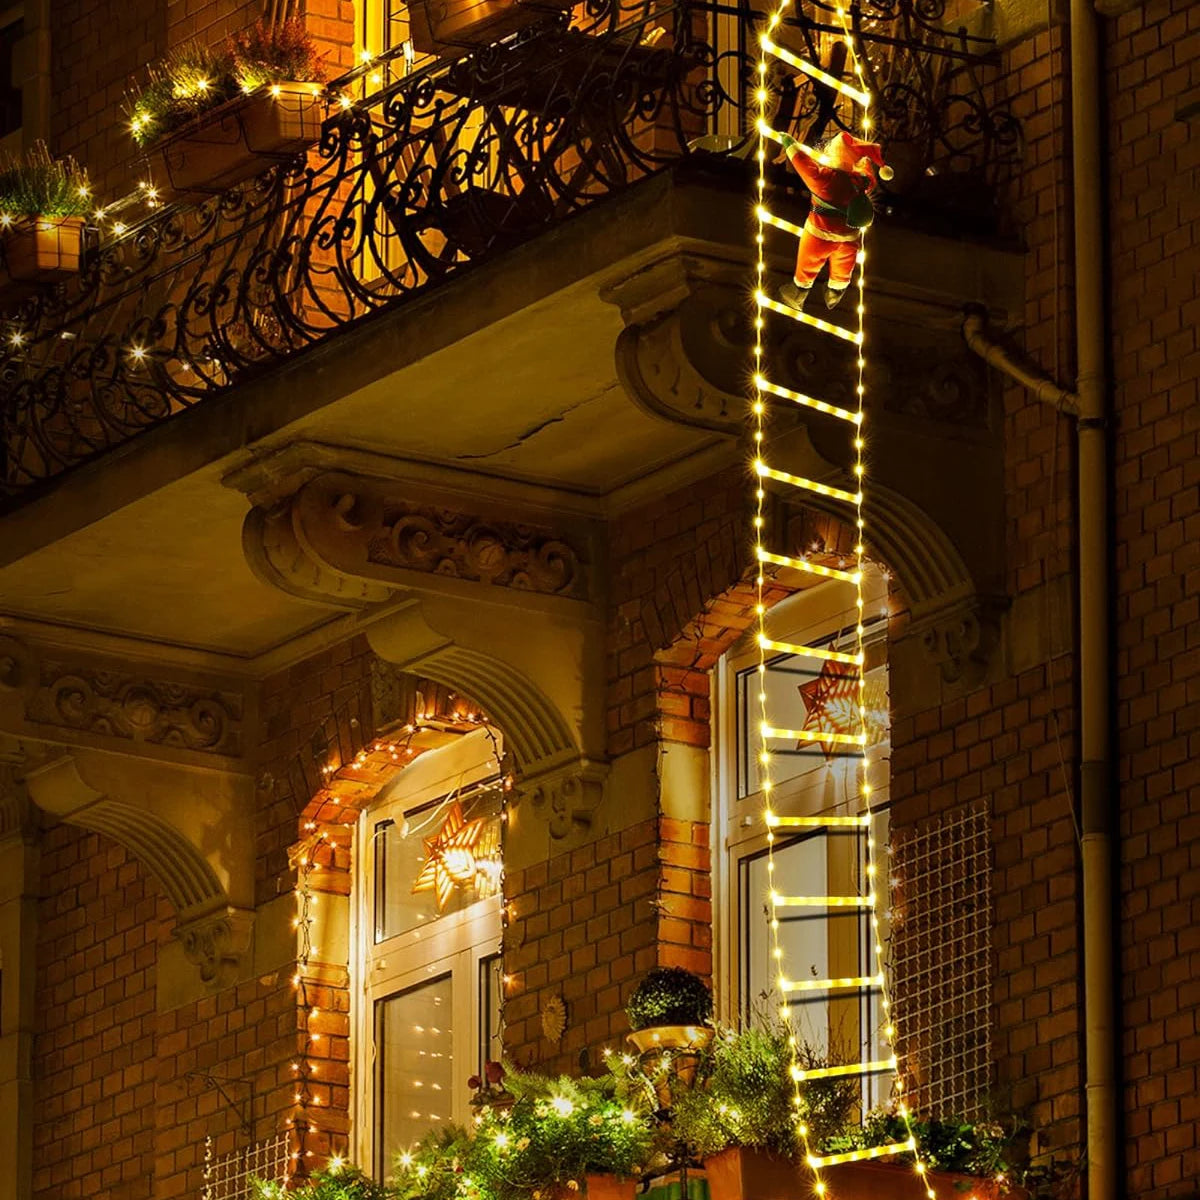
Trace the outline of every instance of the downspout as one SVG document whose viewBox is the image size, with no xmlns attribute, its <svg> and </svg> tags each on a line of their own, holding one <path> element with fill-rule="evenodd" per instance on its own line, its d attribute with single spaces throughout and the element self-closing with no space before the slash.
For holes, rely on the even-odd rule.
<svg viewBox="0 0 1200 1200">
<path fill-rule="evenodd" d="M 1109 540 L 1108 385 L 1106 373 L 1105 244 L 1103 214 L 1103 165 L 1101 155 L 1101 54 L 1098 19 L 1090 0 L 1070 0 L 1070 60 L 1072 115 L 1072 170 L 1077 384 L 1074 393 L 1019 366 L 984 333 L 985 318 L 970 312 L 963 326 L 969 347 L 1045 402 L 1076 418 L 1078 477 L 1077 517 L 1079 578 L 1080 772 L 1081 890 L 1084 970 L 1083 984 L 1088 1188 L 1089 1200 L 1119 1200 L 1120 1102 L 1117 1087 L 1117 982 L 1114 950 L 1119 936 L 1114 909 L 1114 829 L 1111 730 L 1111 643 L 1109 609 L 1112 581 Z"/>
</svg>

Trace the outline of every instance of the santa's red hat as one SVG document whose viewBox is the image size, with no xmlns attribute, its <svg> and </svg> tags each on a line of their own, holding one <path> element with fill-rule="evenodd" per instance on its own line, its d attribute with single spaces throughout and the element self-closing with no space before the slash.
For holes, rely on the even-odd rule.
<svg viewBox="0 0 1200 1200">
<path fill-rule="evenodd" d="M 893 170 L 885 164 L 881 148 L 877 143 L 860 140 L 845 132 L 840 132 L 831 142 L 830 149 L 840 169 L 851 171 L 887 180 L 893 177 Z"/>
</svg>

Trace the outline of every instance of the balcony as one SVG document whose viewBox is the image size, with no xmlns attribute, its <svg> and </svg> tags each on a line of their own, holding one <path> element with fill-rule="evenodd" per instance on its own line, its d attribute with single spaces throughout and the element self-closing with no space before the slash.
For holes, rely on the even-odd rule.
<svg viewBox="0 0 1200 1200">
<path fill-rule="evenodd" d="M 107 206 L 106 219 L 87 231 L 83 268 L 76 280 L 32 295 L 5 315 L 0 368 L 0 502 L 11 509 L 42 493 L 67 472 L 199 407 L 262 381 L 283 362 L 302 363 L 321 346 L 330 353 L 349 332 L 412 306 L 459 277 L 475 277 L 482 292 L 499 286 L 481 267 L 514 263 L 514 288 L 536 292 L 537 252 L 512 260 L 500 258 L 659 176 L 695 182 L 725 195 L 724 213 L 735 221 L 745 192 L 742 100 L 755 13 L 747 4 L 691 3 L 620 7 L 598 0 L 565 13 L 554 12 L 503 42 L 411 70 L 399 48 L 330 84 L 321 141 L 305 156 L 265 167 L 254 180 L 191 205 L 148 206 L 143 192 Z M 853 30 L 865 46 L 887 153 L 897 170 L 889 203 L 899 227 L 995 233 L 994 193 L 1019 156 L 1019 129 L 992 90 L 990 44 L 978 33 L 979 7 L 951 8 L 942 0 L 881 0 L 852 7 Z M 837 75 L 846 57 L 830 8 L 816 3 L 790 22 L 784 39 Z M 814 142 L 845 118 L 832 89 L 784 84 L 781 117 Z M 466 331 L 425 322 L 408 359 L 454 344 Z M 517 338 L 526 365 L 512 364 L 518 374 L 538 369 L 539 338 Z M 779 166 L 774 185 L 791 189 L 791 177 Z M 415 419 L 437 423 L 436 408 Z"/>
</svg>

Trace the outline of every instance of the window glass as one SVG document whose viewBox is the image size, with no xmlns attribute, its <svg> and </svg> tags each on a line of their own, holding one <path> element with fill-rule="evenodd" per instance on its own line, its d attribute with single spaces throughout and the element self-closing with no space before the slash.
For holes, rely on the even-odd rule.
<svg viewBox="0 0 1200 1200">
<path fill-rule="evenodd" d="M 479 1071 L 482 1077 L 484 1064 L 489 1061 L 500 1062 L 503 1056 L 502 1031 L 500 1025 L 503 980 L 501 955 L 495 954 L 479 960 L 479 989 L 480 995 L 479 1010 L 481 1015 L 480 1030 Z"/>
<path fill-rule="evenodd" d="M 791 729 L 821 728 L 849 734 L 860 732 L 856 710 L 857 668 L 802 655 L 782 655 L 771 658 L 765 681 L 767 711 L 774 725 Z M 736 672 L 737 749 L 737 796 L 739 800 L 755 794 L 760 788 L 757 727 L 760 719 L 759 674 L 756 663 Z M 793 747 L 777 747 L 772 751 L 774 780 L 778 788 L 811 786 L 819 781 L 818 772 L 832 761 L 858 758 L 858 750 L 830 743 L 798 742 Z M 885 622 L 879 620 L 868 627 L 864 640 L 867 656 L 866 695 L 868 746 L 876 746 L 888 738 L 887 668 L 882 640 L 886 631 Z M 858 648 L 852 625 L 808 644 L 853 653 Z"/>
<path fill-rule="evenodd" d="M 455 1080 L 453 1049 L 453 1018 L 454 996 L 452 975 L 445 975 L 376 1002 L 377 1106 L 376 1114 L 378 1163 L 382 1173 L 387 1175 L 394 1155 L 418 1142 L 431 1128 L 452 1120 L 452 1099 Z"/>
<path fill-rule="evenodd" d="M 476 902 L 498 895 L 500 883 L 500 827 L 501 791 L 498 781 L 491 781 L 460 796 L 450 796 L 405 813 L 402 818 L 390 817 L 376 821 L 372 827 L 375 855 L 374 937 L 377 944 L 466 908 Z"/>
<path fill-rule="evenodd" d="M 23 121 L 21 88 L 14 83 L 13 62 L 16 43 L 24 36 L 23 20 L 19 19 L 0 27 L 0 138 L 20 129 Z"/>
</svg>

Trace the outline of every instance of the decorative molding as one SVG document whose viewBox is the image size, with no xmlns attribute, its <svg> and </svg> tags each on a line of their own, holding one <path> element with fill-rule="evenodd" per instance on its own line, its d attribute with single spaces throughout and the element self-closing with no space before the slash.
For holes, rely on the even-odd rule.
<svg viewBox="0 0 1200 1200">
<path fill-rule="evenodd" d="M 0 842 L 12 837 L 29 839 L 37 829 L 39 821 L 37 809 L 30 796 L 22 774 L 22 763 L 17 761 L 7 761 L 0 756 Z"/>
<path fill-rule="evenodd" d="M 558 994 L 552 994 L 544 1000 L 541 1008 L 540 1021 L 543 1034 L 547 1040 L 557 1045 L 561 1040 L 565 1032 L 567 1024 L 567 1011 L 565 1002 L 562 996 Z"/>
<path fill-rule="evenodd" d="M 629 398 L 646 412 L 670 422 L 730 436 L 739 434 L 745 402 L 744 369 L 753 341 L 745 310 L 745 287 L 737 269 L 694 257 L 673 255 L 602 291 L 601 298 L 620 307 L 627 326 L 616 339 L 615 356 L 616 373 Z"/>
<path fill-rule="evenodd" d="M 406 589 L 435 590 L 475 585 L 502 593 L 526 593 L 555 600 L 586 601 L 591 597 L 591 520 L 570 516 L 551 524 L 544 511 L 513 508 L 493 512 L 455 496 L 439 494 L 400 481 L 328 471 L 306 480 L 295 493 L 268 511 L 256 508 L 250 511 L 243 528 L 243 547 L 249 565 L 264 582 L 299 597 L 342 608 L 362 608 L 383 603 Z"/>
<path fill-rule="evenodd" d="M 587 593 L 586 573 L 577 550 L 548 529 L 499 520 L 486 520 L 472 514 L 396 500 L 386 506 L 381 527 L 371 538 L 367 560 L 374 564 L 441 575 L 502 587 L 509 587 L 537 593 L 583 598 Z M 343 502 L 350 508 L 357 501 L 348 495 Z"/>
<path fill-rule="evenodd" d="M 602 798 L 609 767 L 586 759 L 579 759 L 567 765 L 539 773 L 536 768 L 517 782 L 518 795 L 531 803 L 534 814 L 545 822 L 552 838 L 563 839 L 574 830 L 590 826 L 593 813 Z"/>
<path fill-rule="evenodd" d="M 746 371 L 754 339 L 745 297 L 744 268 L 696 255 L 674 254 L 603 290 L 602 298 L 619 306 L 627 326 L 618 337 L 615 356 L 617 375 L 631 399 L 647 412 L 675 423 L 732 436 L 740 432 L 746 397 Z M 977 436 L 989 430 L 991 397 L 985 365 L 966 351 L 956 329 L 937 326 L 915 305 L 892 296 L 884 307 L 896 315 L 874 317 L 872 339 L 877 348 L 865 377 L 867 394 L 882 402 L 884 413 L 939 424 L 942 436 Z M 844 368 L 853 350 L 791 322 L 769 332 L 778 384 L 851 408 L 857 403 Z"/>
<path fill-rule="evenodd" d="M 238 757 L 243 750 L 245 698 L 238 684 L 201 682 L 162 676 L 163 667 L 139 666 L 109 658 L 70 658 L 62 647 L 47 648 L 8 634 L 0 634 L 0 696 L 7 692 L 19 698 L 25 735 L 52 738 L 51 730 L 67 730 L 122 742 L 181 749 L 192 752 Z"/>
<path fill-rule="evenodd" d="M 235 756 L 242 750 L 243 697 L 239 693 L 174 681 L 148 678 L 139 674 L 46 660 L 40 664 L 39 685 L 27 696 L 26 719 L 33 723 L 94 733 L 118 739 Z"/>
<path fill-rule="evenodd" d="M 1001 619 L 1008 606 L 1006 599 L 973 595 L 912 621 L 906 634 L 918 638 L 926 658 L 937 666 L 944 682 L 975 685 L 984 678 L 1000 639 Z"/>
<path fill-rule="evenodd" d="M 248 910 L 227 907 L 190 918 L 183 913 L 174 930 L 174 935 L 181 943 L 185 956 L 198 970 L 203 983 L 214 989 L 222 986 L 236 975 L 239 965 L 249 950 L 255 913 Z"/>
<path fill-rule="evenodd" d="M 0 693 L 7 691 L 18 691 L 29 686 L 35 672 L 34 658 L 30 647 L 22 641 L 9 635 L 0 634 Z"/>
</svg>

